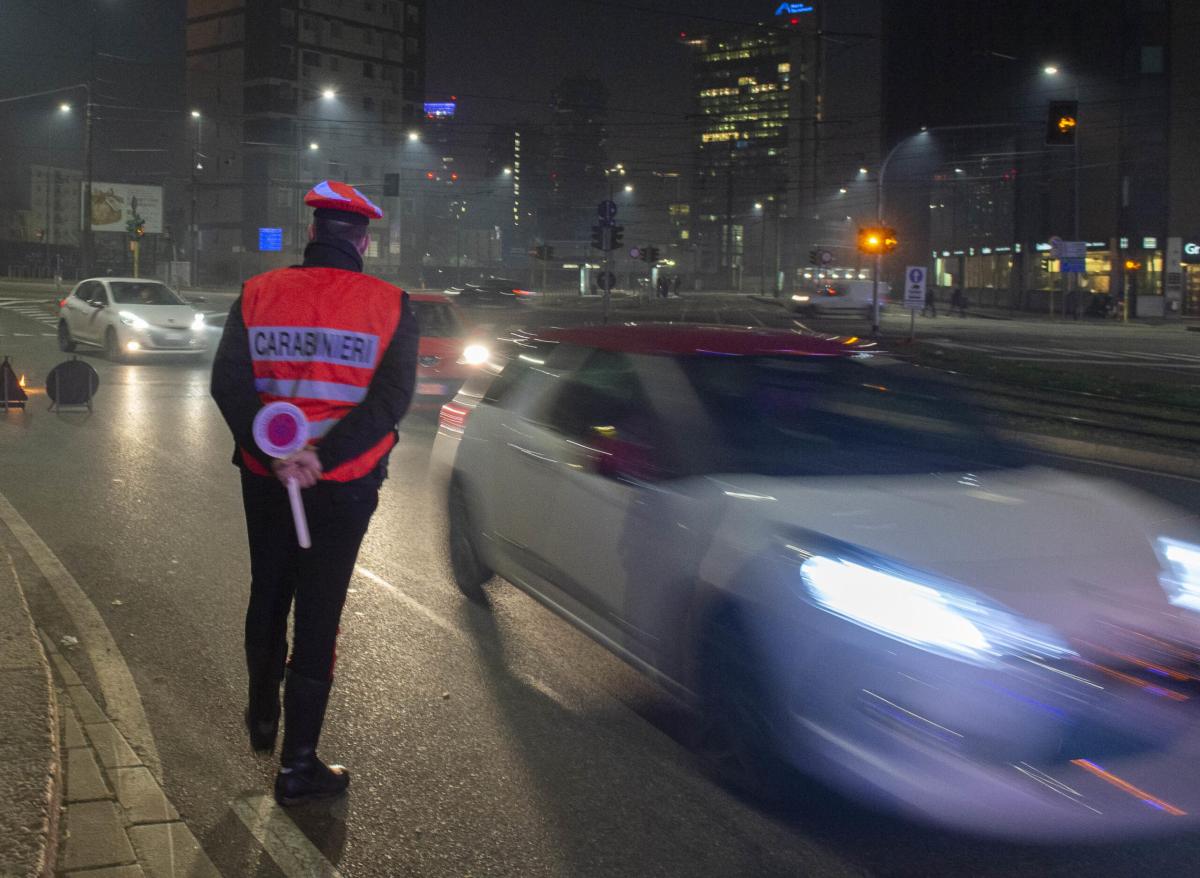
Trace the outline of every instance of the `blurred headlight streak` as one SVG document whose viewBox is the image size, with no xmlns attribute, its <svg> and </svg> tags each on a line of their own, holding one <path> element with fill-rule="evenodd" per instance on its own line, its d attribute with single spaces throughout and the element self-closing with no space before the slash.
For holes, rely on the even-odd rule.
<svg viewBox="0 0 1200 878">
<path fill-rule="evenodd" d="M 490 352 L 484 345 L 478 344 L 467 344 L 463 350 L 462 359 L 465 364 L 470 365 L 480 365 L 487 362 L 490 357 Z"/>
<path fill-rule="evenodd" d="M 1166 592 L 1170 603 L 1200 613 L 1200 546 L 1160 536 L 1157 542 L 1158 553 L 1166 569 L 1160 574 L 1159 581 Z"/>
<path fill-rule="evenodd" d="M 915 575 L 865 566 L 848 560 L 815 555 L 802 562 L 801 577 L 813 600 L 823 609 L 869 629 L 936 654 L 986 665 L 1005 655 L 1067 656 L 1072 651 L 1038 624 L 1020 618 L 981 597 L 948 583 L 919 582 Z"/>
</svg>

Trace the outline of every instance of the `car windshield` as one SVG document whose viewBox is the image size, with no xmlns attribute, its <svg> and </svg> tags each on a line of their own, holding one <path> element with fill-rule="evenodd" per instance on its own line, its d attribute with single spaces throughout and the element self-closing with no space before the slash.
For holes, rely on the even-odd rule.
<svg viewBox="0 0 1200 878">
<path fill-rule="evenodd" d="M 120 305 L 182 305 L 186 304 L 175 292 L 165 285 L 156 282 L 115 281 L 109 284 L 111 289 L 114 302 Z"/>
<path fill-rule="evenodd" d="M 1013 450 L 993 439 L 946 386 L 911 378 L 892 366 L 877 366 L 865 361 L 789 357 L 735 358 L 704 356 L 683 359 L 685 372 L 717 434 L 718 446 L 708 466 L 714 471 L 752 473 L 775 476 L 880 475 L 949 472 L 1017 466 L 1023 462 Z"/>
<path fill-rule="evenodd" d="M 426 301 L 409 301 L 413 309 L 420 329 L 421 337 L 460 337 L 463 333 L 463 327 L 452 306 L 447 303 Z"/>
</svg>

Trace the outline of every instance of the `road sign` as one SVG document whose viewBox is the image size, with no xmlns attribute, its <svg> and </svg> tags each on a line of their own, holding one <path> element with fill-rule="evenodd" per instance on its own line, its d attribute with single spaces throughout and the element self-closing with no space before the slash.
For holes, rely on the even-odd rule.
<svg viewBox="0 0 1200 878">
<path fill-rule="evenodd" d="M 1059 237 L 1055 236 L 1050 238 L 1049 243 L 1049 258 L 1054 259 L 1058 259 L 1062 258 L 1064 241 Z"/>
<path fill-rule="evenodd" d="M 282 251 L 282 228 L 259 228 L 259 250 L 265 252 Z"/>
<path fill-rule="evenodd" d="M 923 266 L 909 266 L 906 270 L 905 281 L 904 306 L 911 309 L 924 308 L 926 295 L 927 275 L 927 268 Z"/>
<path fill-rule="evenodd" d="M 615 202 L 611 200 L 604 200 L 599 203 L 597 207 L 598 216 L 601 220 L 612 221 L 617 216 L 617 206 Z"/>
<path fill-rule="evenodd" d="M 1086 241 L 1064 241 L 1059 242 L 1060 271 L 1066 273 L 1081 273 L 1085 271 L 1086 251 Z"/>
<path fill-rule="evenodd" d="M 822 250 L 819 254 L 819 261 L 822 266 L 827 266 L 833 263 L 834 259 L 833 253 L 827 250 Z"/>
<path fill-rule="evenodd" d="M 640 260 L 642 256 L 642 249 L 638 247 L 632 247 L 629 251 L 629 258 L 636 260 Z"/>
<path fill-rule="evenodd" d="M 598 273 L 596 280 L 597 286 L 602 290 L 608 291 L 614 288 L 616 284 L 616 279 L 614 273 L 610 271 L 606 272 L 602 271 Z"/>
</svg>

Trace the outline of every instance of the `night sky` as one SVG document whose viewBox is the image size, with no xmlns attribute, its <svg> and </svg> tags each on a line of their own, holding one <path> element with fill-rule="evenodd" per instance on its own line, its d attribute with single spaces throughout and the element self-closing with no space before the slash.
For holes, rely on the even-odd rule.
<svg viewBox="0 0 1200 878">
<path fill-rule="evenodd" d="M 702 32 L 729 24 L 771 19 L 771 1 L 677 0 L 432 0 L 427 5 L 427 93 L 430 100 L 460 99 L 455 127 L 465 135 L 460 151 L 467 162 L 479 157 L 489 124 L 548 120 L 551 94 L 564 75 L 598 75 L 609 88 L 609 158 L 644 171 L 682 169 L 691 155 L 690 124 L 684 115 L 691 109 L 689 52 L 678 41 L 679 31 Z M 133 109 L 100 111 L 106 115 L 172 120 L 186 126 L 183 59 L 186 0 L 98 0 L 97 44 L 100 52 L 98 103 Z M 87 0 L 0 0 L 0 98 L 85 80 L 89 40 Z M 56 137 L 56 162 L 78 165 L 79 132 L 67 129 L 78 120 L 53 114 L 61 95 L 0 106 L 0 161 L 7 155 L 11 167 L 43 151 L 48 137 Z M 101 150 L 136 144 L 100 143 Z M 66 95 L 78 105 L 80 95 Z M 112 139 L 122 134 L 110 126 Z"/>
</svg>

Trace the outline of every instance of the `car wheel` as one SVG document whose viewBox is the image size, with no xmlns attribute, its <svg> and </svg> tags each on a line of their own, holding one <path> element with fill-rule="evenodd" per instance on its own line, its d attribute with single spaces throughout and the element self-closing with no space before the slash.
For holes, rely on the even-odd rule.
<svg viewBox="0 0 1200 878">
<path fill-rule="evenodd" d="M 118 336 L 116 330 L 110 326 L 105 334 L 105 352 L 108 359 L 113 362 L 121 362 L 122 358 L 122 353 L 120 349 Z"/>
<path fill-rule="evenodd" d="M 727 609 L 718 612 L 705 628 L 700 645 L 700 688 L 703 716 L 700 745 L 703 756 L 718 779 L 733 789 L 770 805 L 786 804 L 796 794 L 798 773 L 777 754 L 777 734 L 781 713 L 763 675 L 756 648 L 736 612 Z"/>
<path fill-rule="evenodd" d="M 483 586 L 494 574 L 481 560 L 477 547 L 478 532 L 472 520 L 465 489 L 459 477 L 452 477 L 448 493 L 448 544 L 452 572 L 456 585 L 465 597 L 475 603 L 487 605 L 488 601 Z"/>
<path fill-rule="evenodd" d="M 65 320 L 60 320 L 57 331 L 58 343 L 61 351 L 66 352 L 73 352 L 76 348 L 76 344 L 71 335 L 68 324 Z"/>
</svg>

